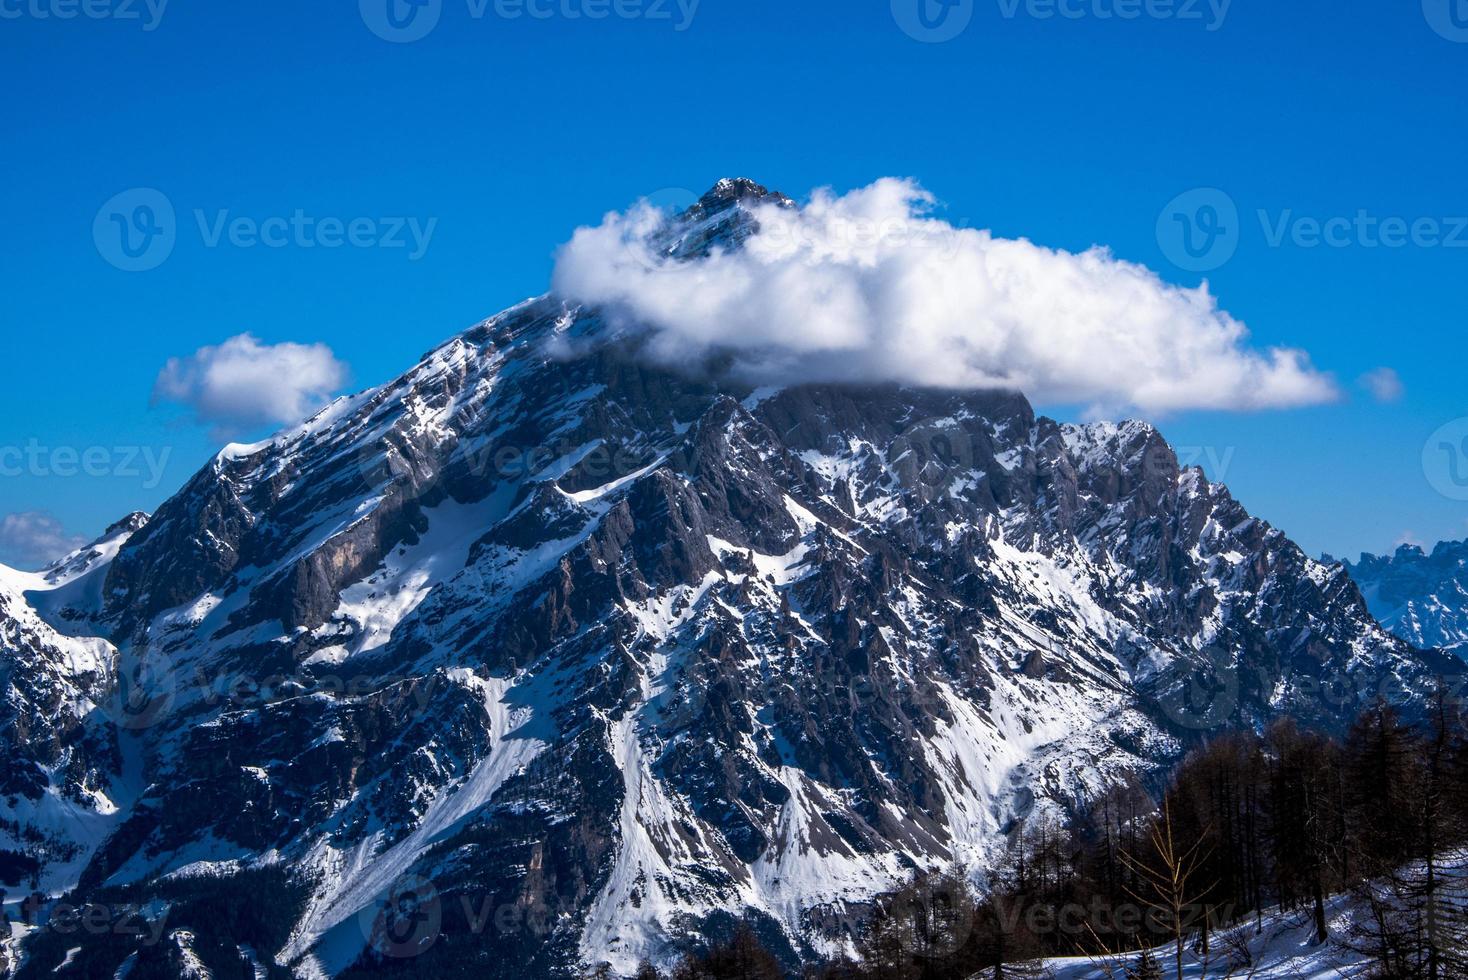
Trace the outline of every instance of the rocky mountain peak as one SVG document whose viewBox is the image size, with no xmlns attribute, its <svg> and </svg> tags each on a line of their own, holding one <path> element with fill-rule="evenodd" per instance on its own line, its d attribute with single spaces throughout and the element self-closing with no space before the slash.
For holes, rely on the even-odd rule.
<svg viewBox="0 0 1468 980">
<path fill-rule="evenodd" d="M 717 211 L 735 203 L 750 204 L 773 203 L 783 206 L 792 206 L 794 202 L 783 194 L 772 191 L 749 178 L 722 178 L 707 192 L 700 199 L 697 206 L 705 212 Z"/>
<path fill-rule="evenodd" d="M 754 919 L 791 962 L 843 946 L 848 913 L 922 869 L 960 865 L 979 876 L 1024 821 L 1081 810 L 1111 783 L 1140 784 L 1224 725 L 1260 726 L 1283 711 L 1337 730 L 1388 684 L 1411 704 L 1424 700 L 1442 664 L 1378 627 L 1352 585 L 1179 461 L 1148 423 L 1067 425 L 1038 416 L 1022 395 L 843 384 L 761 389 L 648 363 L 633 342 L 557 343 L 597 332 L 602 313 L 545 297 L 517 306 L 438 348 L 394 382 L 344 399 L 260 445 L 229 447 L 146 520 L 125 525 L 74 580 L 0 594 L 9 749 L 17 796 L 0 828 L 0 847 L 44 839 L 48 888 L 164 895 L 179 879 L 245 902 L 241 914 L 288 920 L 262 957 L 309 977 L 345 976 L 383 961 L 381 911 L 404 882 L 427 883 L 443 908 L 534 910 L 537 927 L 486 934 L 446 912 L 440 941 L 412 964 L 418 975 L 571 976 L 606 965 L 617 977 L 678 954 L 675 936 L 713 935 L 733 917 Z M 767 191 L 733 181 L 675 223 L 668 260 L 739 244 Z M 182 922 L 203 958 L 231 939 L 204 917 Z"/>
<path fill-rule="evenodd" d="M 138 511 L 130 514 L 108 526 L 104 533 L 104 537 L 109 537 L 121 533 L 134 533 L 142 528 L 146 524 L 150 517 L 149 513 Z"/>
</svg>

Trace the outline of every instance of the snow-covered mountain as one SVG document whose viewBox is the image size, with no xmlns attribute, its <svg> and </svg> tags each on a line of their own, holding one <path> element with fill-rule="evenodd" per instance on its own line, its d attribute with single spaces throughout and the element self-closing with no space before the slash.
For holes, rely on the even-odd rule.
<svg viewBox="0 0 1468 980">
<path fill-rule="evenodd" d="M 1021 394 L 838 386 L 756 389 L 721 374 L 717 361 L 670 370 L 642 357 L 643 335 L 617 318 L 549 296 L 528 301 L 447 342 L 394 382 L 336 402 L 316 417 L 255 446 L 231 445 L 166 503 L 44 574 L 0 579 L 4 650 L 4 830 L 18 841 L 44 836 L 44 887 L 169 907 L 192 955 L 214 973 L 249 962 L 283 976 L 572 976 L 603 963 L 618 977 L 747 916 L 791 959 L 841 948 L 846 911 L 922 869 L 962 862 L 981 880 L 991 852 L 1032 812 L 1074 808 L 1112 781 L 1145 781 L 1209 731 L 1289 713 L 1336 728 L 1383 690 L 1412 703 L 1446 665 L 1380 628 L 1344 568 L 1317 563 L 1196 470 L 1183 470 L 1162 436 L 1146 423 L 1065 425 L 1037 416 Z M 779 198 L 747 181 L 723 181 L 659 240 L 667 255 L 690 261 L 749 235 L 752 202 Z M 231 918 L 189 913 L 203 893 L 229 899 Z M 76 950 L 32 950 L 36 976 Z"/>
<path fill-rule="evenodd" d="M 1416 545 L 1403 545 L 1391 556 L 1362 555 L 1358 564 L 1347 564 L 1351 574 L 1360 585 L 1371 610 L 1389 630 L 1420 647 L 1434 647 L 1468 657 L 1468 541 L 1439 543 L 1430 554 Z"/>
</svg>

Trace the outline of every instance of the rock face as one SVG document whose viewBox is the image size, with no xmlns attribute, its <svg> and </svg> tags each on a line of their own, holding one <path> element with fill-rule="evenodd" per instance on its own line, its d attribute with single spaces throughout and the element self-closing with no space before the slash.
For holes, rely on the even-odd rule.
<svg viewBox="0 0 1468 980">
<path fill-rule="evenodd" d="M 1468 541 L 1439 543 L 1429 555 L 1419 546 L 1403 545 L 1391 556 L 1362 555 L 1359 563 L 1348 566 L 1351 575 L 1360 585 L 1370 608 L 1388 629 L 1417 646 L 1438 648 L 1468 658 Z"/>
<path fill-rule="evenodd" d="M 1072 426 L 1037 417 L 1021 395 L 821 386 L 753 391 L 720 377 L 716 364 L 673 373 L 639 357 L 640 338 L 602 315 L 549 297 L 526 302 L 448 342 L 395 382 L 347 399 L 261 445 L 230 447 L 86 574 L 105 577 L 79 599 L 37 585 L 6 611 L 9 676 L 15 696 L 6 747 L 43 714 L 63 720 L 14 784 L 60 795 L 136 764 L 135 792 L 119 796 L 106 839 L 77 839 L 84 860 L 62 868 L 79 894 L 158 898 L 215 887 L 241 911 L 231 920 L 168 920 L 215 976 L 237 955 L 288 975 L 563 977 L 607 963 L 618 976 L 750 917 L 790 960 L 841 946 L 847 912 L 922 868 L 964 864 L 980 877 L 1008 831 L 1036 812 L 1073 809 L 1113 781 L 1142 781 L 1218 726 L 1262 724 L 1283 711 L 1335 728 L 1383 690 L 1410 705 L 1425 695 L 1444 663 L 1380 629 L 1345 570 L 1315 562 L 1196 470 L 1182 470 L 1161 434 L 1142 422 Z M 724 182 L 664 236 L 668 254 L 690 258 L 748 235 L 751 201 L 774 198 L 756 184 Z M 47 620 L 93 630 L 94 670 L 46 671 L 58 636 Z M 125 711 L 91 712 L 96 744 L 66 734 L 81 725 L 92 678 L 130 679 Z"/>
<path fill-rule="evenodd" d="M 146 515 L 133 515 L 110 528 L 103 537 L 34 575 L 0 568 L 0 772 L 0 887 L 57 888 L 72 881 L 98 841 L 110 831 L 133 791 L 119 741 L 129 726 L 126 698 L 130 679 L 119 676 L 116 649 L 104 638 L 85 635 L 96 630 L 91 620 L 108 562 L 146 519 Z"/>
</svg>

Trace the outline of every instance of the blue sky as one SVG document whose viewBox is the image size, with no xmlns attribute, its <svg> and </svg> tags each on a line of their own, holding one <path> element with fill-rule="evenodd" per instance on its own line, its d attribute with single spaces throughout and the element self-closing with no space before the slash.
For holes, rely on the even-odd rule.
<svg viewBox="0 0 1468 980">
<path fill-rule="evenodd" d="M 357 388 L 387 380 L 456 330 L 548 286 L 556 249 L 574 230 L 648 193 L 700 192 L 722 175 L 748 175 L 799 198 L 825 184 L 844 192 L 889 175 L 916 178 L 941 201 L 947 221 L 1076 251 L 1099 243 L 1183 286 L 1207 278 L 1224 308 L 1250 326 L 1255 346 L 1300 346 L 1339 381 L 1345 400 L 1312 408 L 1250 413 L 1185 411 L 1156 419 L 1171 440 L 1309 550 L 1346 554 L 1468 535 L 1468 494 L 1450 466 L 1468 428 L 1463 368 L 1468 229 L 1463 163 L 1468 150 L 1468 12 L 1440 0 L 1374 4 L 1083 0 L 1034 0 L 963 0 L 922 39 L 914 0 L 847 3 L 749 0 L 533 0 L 534 18 L 520 0 L 440 0 L 431 32 L 411 43 L 392 43 L 384 2 L 173 4 L 98 0 L 0 0 L 0 62 L 8 176 L 1 186 L 0 330 L 9 365 L 0 454 L 0 540 L 12 562 L 41 514 L 57 539 L 92 534 L 130 509 L 152 509 L 218 449 L 221 428 L 151 396 L 167 362 L 248 332 L 262 344 L 326 345 Z M 172 250 L 156 268 L 136 272 L 106 239 L 109 200 L 139 188 L 157 189 L 176 215 Z M 315 230 L 266 247 L 247 232 L 301 214 Z M 1401 380 L 1400 398 L 1380 400 L 1356 380 L 1385 367 Z M 356 226 L 358 245 L 325 248 L 327 218 Z M 1181 245 L 1175 211 L 1194 223 L 1192 258 Z M 1332 223 L 1332 244 L 1316 243 L 1309 220 Z M 1077 417 L 1078 406 L 1040 405 L 1055 416 Z M 136 193 L 111 213 L 138 214 Z"/>
</svg>

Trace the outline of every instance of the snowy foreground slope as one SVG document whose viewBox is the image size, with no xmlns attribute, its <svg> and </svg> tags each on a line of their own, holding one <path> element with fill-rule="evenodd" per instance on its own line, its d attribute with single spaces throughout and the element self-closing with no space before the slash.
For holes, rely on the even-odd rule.
<svg viewBox="0 0 1468 980">
<path fill-rule="evenodd" d="M 49 724 L 48 749 L 8 760 L 2 826 L 47 839 L 41 884 L 83 899 L 159 902 L 211 972 L 257 961 L 280 976 L 573 976 L 600 963 L 625 976 L 645 957 L 663 962 L 746 916 L 792 961 L 845 947 L 847 912 L 920 869 L 965 864 L 981 885 L 991 852 L 1031 813 L 1075 808 L 1110 782 L 1145 782 L 1209 731 L 1290 713 L 1336 729 L 1381 691 L 1413 705 L 1446 664 L 1380 629 L 1344 569 L 1315 562 L 1195 470 L 1182 471 L 1163 437 L 1143 422 L 1070 426 L 1037 417 L 1022 395 L 822 386 L 757 391 L 716 374 L 656 368 L 640 353 L 637 330 L 548 296 L 522 304 L 443 344 L 395 382 L 346 399 L 261 445 L 229 447 L 148 519 L 133 520 L 70 572 L 1 581 L 7 754 Z M 693 262 L 711 240 L 737 247 L 762 188 L 725 181 L 668 233 L 669 252 Z M 29 945 L 28 971 L 100 976 L 134 949 Z M 193 913 L 215 894 L 233 918 Z"/>
<path fill-rule="evenodd" d="M 1310 914 L 1303 912 L 1294 915 L 1277 913 L 1263 918 L 1261 932 L 1254 922 L 1237 926 L 1215 937 L 1213 950 L 1207 960 L 1185 942 L 1184 976 L 1190 978 L 1248 978 L 1252 980 L 1340 980 L 1371 975 L 1368 957 L 1338 942 L 1317 943 Z M 1044 963 L 1048 976 L 1056 980 L 1124 980 L 1127 969 L 1139 961 L 1136 953 L 1111 957 L 1055 959 Z M 1349 904 L 1342 898 L 1331 905 L 1332 923 L 1341 930 L 1350 927 Z M 1153 951 L 1164 976 L 1173 977 L 1175 948 L 1171 945 Z"/>
<path fill-rule="evenodd" d="M 1208 955 L 1203 955 L 1195 938 L 1183 943 L 1183 964 L 1185 977 L 1248 980 L 1352 980 L 1380 976 L 1380 964 L 1373 962 L 1374 938 L 1380 935 L 1380 928 L 1362 885 L 1355 892 L 1333 897 L 1326 905 L 1329 938 L 1323 943 L 1317 939 L 1310 910 L 1293 912 L 1277 910 L 1213 934 Z M 1121 955 L 1048 960 L 1041 971 L 1052 980 L 1124 980 L 1127 969 L 1139 962 L 1136 952 Z M 1461 852 L 1449 857 L 1438 870 L 1440 912 L 1445 921 L 1460 922 L 1468 904 L 1468 857 Z M 1384 920 L 1408 934 L 1414 922 L 1408 909 L 1392 897 L 1401 895 L 1403 885 L 1421 888 L 1423 869 L 1421 865 L 1404 869 L 1395 887 L 1381 881 L 1371 884 Z M 1174 976 L 1176 947 L 1174 943 L 1152 951 L 1165 977 Z"/>
</svg>

